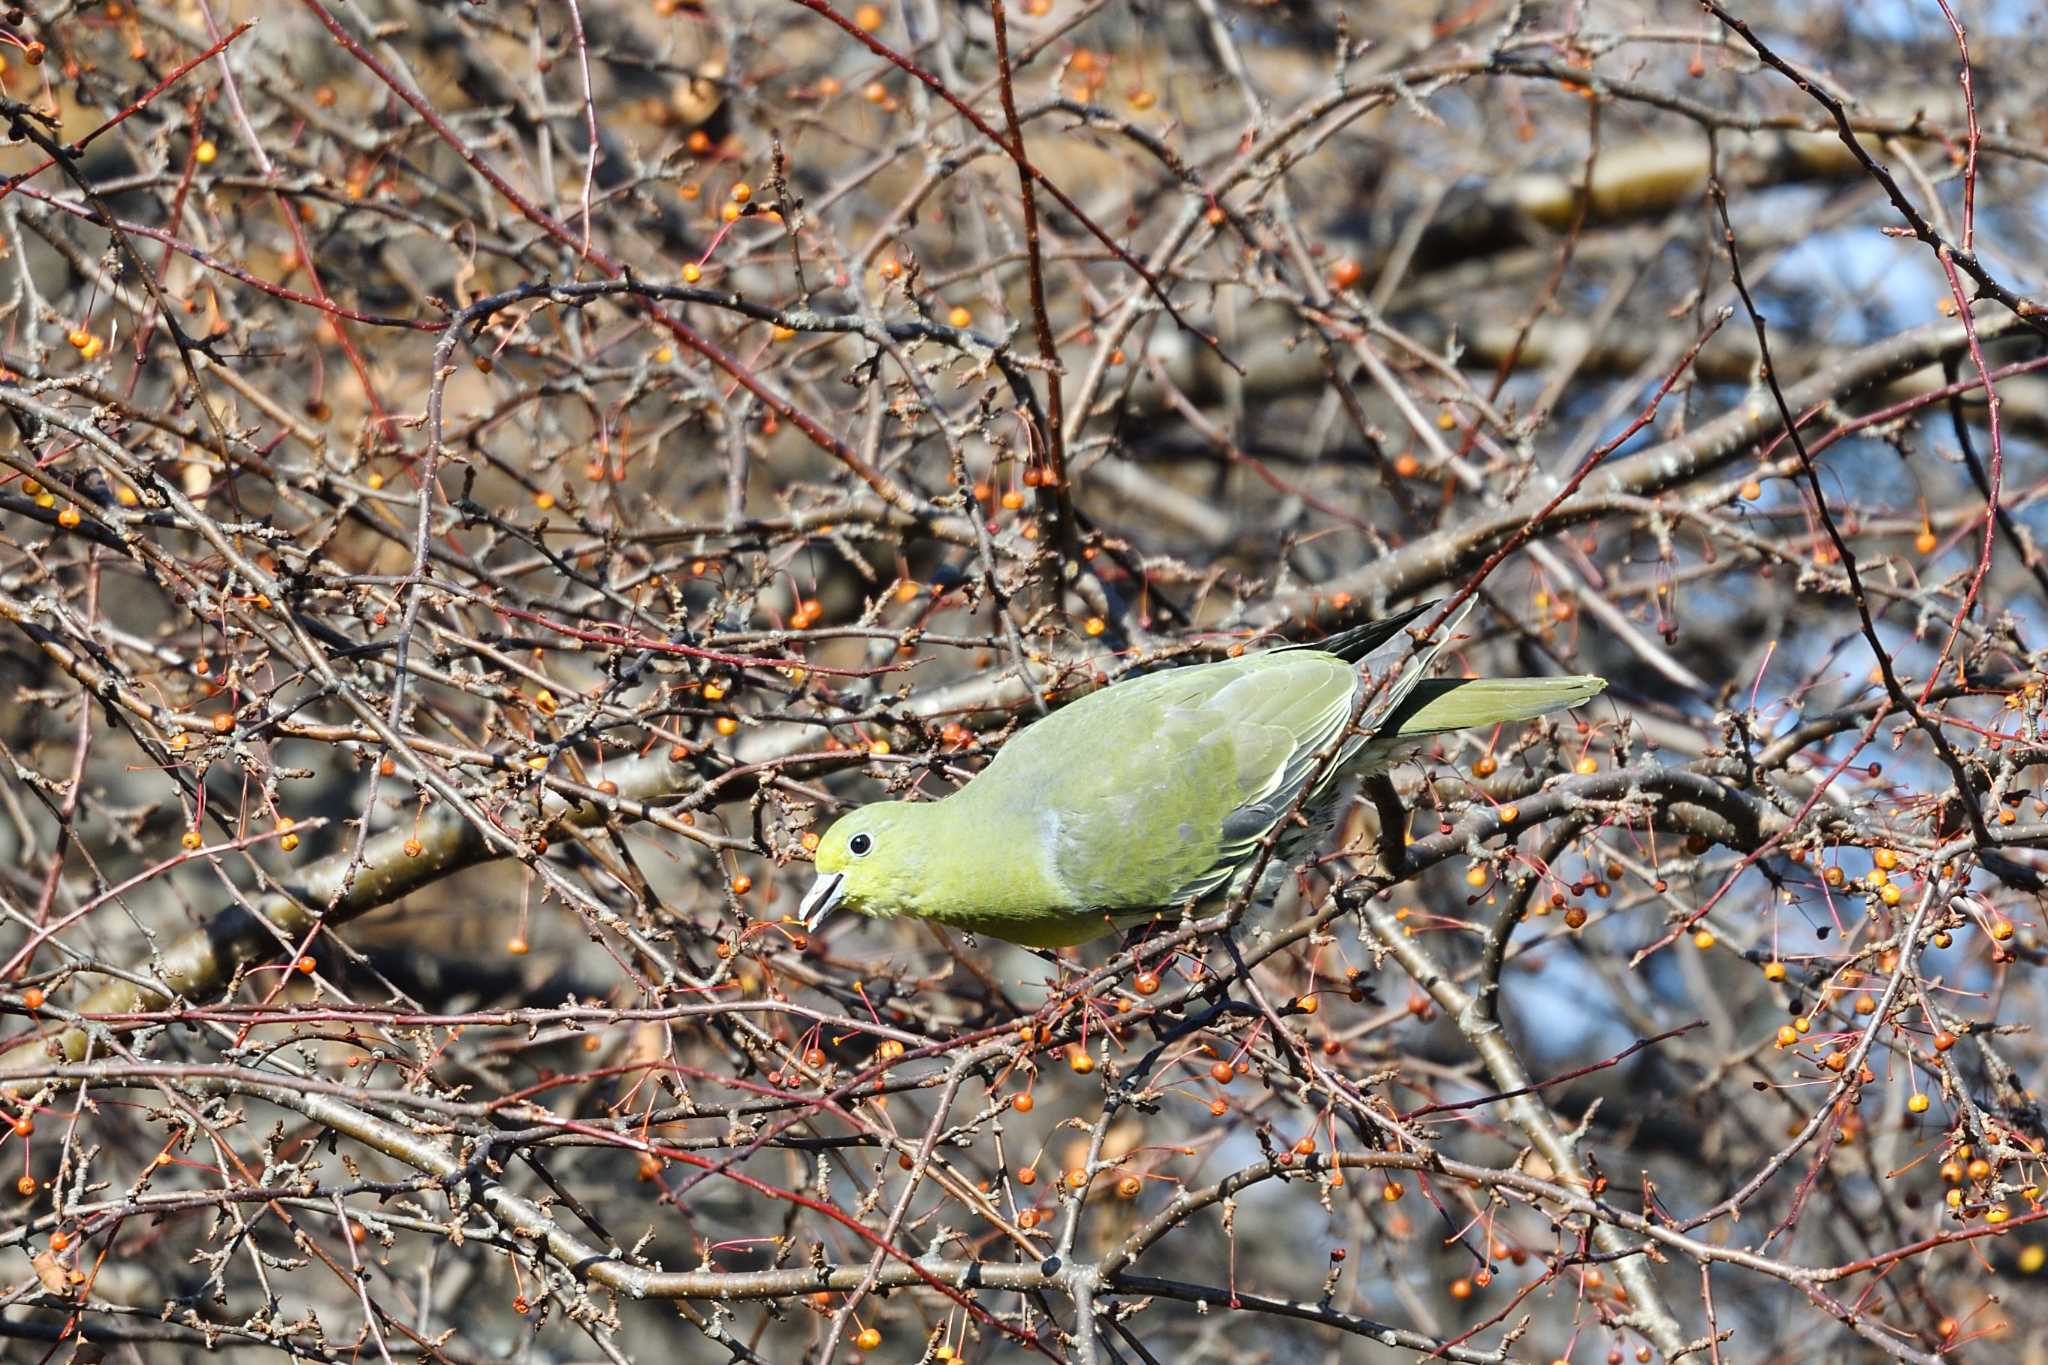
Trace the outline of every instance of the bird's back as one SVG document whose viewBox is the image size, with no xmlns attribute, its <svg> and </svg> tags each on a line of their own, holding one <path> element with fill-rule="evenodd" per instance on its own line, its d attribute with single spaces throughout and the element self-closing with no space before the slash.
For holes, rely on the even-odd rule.
<svg viewBox="0 0 2048 1365">
<path fill-rule="evenodd" d="M 1117 684 L 1070 705 L 1014 736 L 990 767 L 953 798 L 980 824 L 1023 831 L 1048 843 L 1044 851 L 1064 899 L 1076 910 L 1109 911 L 1170 906 L 1218 889 L 1294 802 L 1323 752 L 1341 736 L 1355 703 L 1358 675 L 1350 663 L 1319 651 L 1291 650 L 1176 669 Z"/>
</svg>

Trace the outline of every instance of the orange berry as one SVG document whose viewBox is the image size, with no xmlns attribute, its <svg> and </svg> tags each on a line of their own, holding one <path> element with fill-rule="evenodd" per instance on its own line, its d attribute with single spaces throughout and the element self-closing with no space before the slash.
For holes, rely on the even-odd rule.
<svg viewBox="0 0 2048 1365">
<path fill-rule="evenodd" d="M 1019 1184 L 1028 1186 L 1035 1183 L 1037 1179 L 1035 1168 L 1026 1167 L 1018 1171 L 1016 1179 Z"/>
<path fill-rule="evenodd" d="M 408 858 L 416 858 L 422 856 L 424 850 L 423 845 L 417 837 L 407 837 L 402 846 L 402 853 Z"/>
<path fill-rule="evenodd" d="M 855 1343 L 858 1348 L 865 1351 L 872 1351 L 879 1348 L 883 1340 L 881 1332 L 873 1327 L 865 1327 L 855 1337 Z"/>
<path fill-rule="evenodd" d="M 1035 1102 L 1030 1092 L 1026 1091 L 1014 1097 L 1012 1101 L 1012 1108 L 1019 1113 L 1029 1113 L 1035 1106 Z"/>
<path fill-rule="evenodd" d="M 507 941 L 506 950 L 509 954 L 517 956 L 524 955 L 530 951 L 530 943 L 522 936 L 516 936 Z"/>
<path fill-rule="evenodd" d="M 753 885 L 751 877 L 746 874 L 739 874 L 731 879 L 731 889 L 736 896 L 744 896 L 751 890 Z"/>
<path fill-rule="evenodd" d="M 957 329 L 965 329 L 972 323 L 972 315 L 969 309 L 964 306 L 956 305 L 948 311 L 948 324 Z"/>
<path fill-rule="evenodd" d="M 1329 281 L 1332 287 L 1339 290 L 1347 290 L 1358 284 L 1363 274 L 1362 268 L 1357 261 L 1349 257 L 1341 257 L 1332 264 L 1329 270 Z"/>
<path fill-rule="evenodd" d="M 23 1174 L 16 1182 L 17 1194 L 25 1198 L 32 1196 L 37 1192 L 38 1184 L 34 1176 Z"/>
<path fill-rule="evenodd" d="M 30 987 L 22 992 L 22 1003 L 28 1010 L 39 1010 L 45 1003 L 45 993 L 40 987 Z"/>
<path fill-rule="evenodd" d="M 189 850 L 197 850 L 203 845 L 203 837 L 197 829 L 188 829 L 183 834 L 180 841 L 183 847 Z"/>
<path fill-rule="evenodd" d="M 1236 1072 L 1229 1062 L 1219 1060 L 1210 1067 L 1210 1075 L 1215 1082 L 1220 1085 L 1229 1085 L 1234 1078 Z"/>
<path fill-rule="evenodd" d="M 1161 985 L 1161 981 L 1157 974 L 1149 971 L 1139 973 L 1134 979 L 1132 984 L 1135 991 L 1142 996 L 1149 996 L 1157 992 Z"/>
<path fill-rule="evenodd" d="M 873 4 L 863 4 L 856 9 L 853 17 L 857 26 L 865 32 L 872 33 L 879 31 L 884 23 L 884 16 L 880 7 Z"/>
<path fill-rule="evenodd" d="M 1089 1074 L 1095 1069 L 1097 1064 L 1093 1056 L 1084 1050 L 1077 1047 L 1069 1053 L 1068 1062 L 1071 1069 L 1078 1074 Z"/>
</svg>

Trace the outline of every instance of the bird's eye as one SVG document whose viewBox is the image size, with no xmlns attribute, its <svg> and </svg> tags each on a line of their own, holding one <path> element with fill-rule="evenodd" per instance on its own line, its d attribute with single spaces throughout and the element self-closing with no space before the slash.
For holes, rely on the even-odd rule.
<svg viewBox="0 0 2048 1365">
<path fill-rule="evenodd" d="M 855 857 L 864 857 L 873 849 L 873 839 L 868 833 L 860 833 L 853 836 L 848 843 L 848 849 Z"/>
</svg>

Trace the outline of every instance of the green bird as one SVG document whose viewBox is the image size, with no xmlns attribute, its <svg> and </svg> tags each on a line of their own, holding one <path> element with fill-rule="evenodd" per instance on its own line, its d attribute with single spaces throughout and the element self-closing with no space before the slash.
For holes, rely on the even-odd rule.
<svg viewBox="0 0 2048 1365">
<path fill-rule="evenodd" d="M 815 849 L 816 880 L 801 902 L 799 918 L 812 929 L 838 906 L 876 917 L 911 916 L 1041 949 L 1069 945 L 1188 904 L 1243 891 L 1264 838 L 1298 806 L 1308 820 L 1288 831 L 1267 871 L 1285 873 L 1288 854 L 1328 832 L 1344 782 L 1384 771 L 1432 735 L 1530 718 L 1587 701 L 1606 687 L 1599 676 L 1436 680 L 1425 676 L 1458 625 L 1452 621 L 1400 661 L 1390 682 L 1359 661 L 1432 606 L 1432 602 L 1310 645 L 1297 645 L 1125 679 L 1070 704 L 1013 736 L 980 774 L 943 800 L 868 804 L 836 820 Z M 1380 692 L 1353 726 L 1362 695 Z"/>
</svg>

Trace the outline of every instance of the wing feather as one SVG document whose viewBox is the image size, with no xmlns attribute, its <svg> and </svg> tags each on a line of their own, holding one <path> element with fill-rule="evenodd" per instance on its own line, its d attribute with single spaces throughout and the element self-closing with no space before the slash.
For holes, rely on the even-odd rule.
<svg viewBox="0 0 2048 1365">
<path fill-rule="evenodd" d="M 1147 676 L 1086 697 L 1015 736 L 988 769 L 955 797 L 999 810 L 1049 806 L 1064 814 L 1048 828 L 1050 866 L 1076 904 L 1108 909 L 1161 907 L 1199 898 L 1225 885 L 1259 841 L 1294 804 L 1323 750 L 1340 737 L 1354 705 L 1357 676 L 1350 664 L 1327 654 L 1307 651 L 1263 654 Z"/>
</svg>

